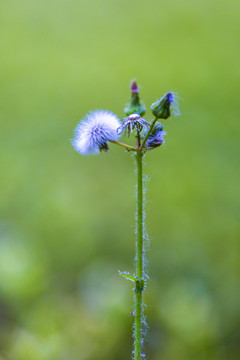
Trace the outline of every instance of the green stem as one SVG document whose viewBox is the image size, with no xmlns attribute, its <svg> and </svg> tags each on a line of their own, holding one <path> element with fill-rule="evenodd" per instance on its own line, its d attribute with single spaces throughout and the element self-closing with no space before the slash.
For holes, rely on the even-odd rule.
<svg viewBox="0 0 240 360">
<path fill-rule="evenodd" d="M 108 140 L 111 142 L 125 148 L 126 150 L 131 151 L 136 151 L 137 149 L 131 146 L 117 141 L 112 140 Z"/>
<path fill-rule="evenodd" d="M 143 153 L 139 149 L 136 153 L 137 171 L 137 232 L 136 255 L 136 276 L 140 279 L 136 282 L 135 295 L 135 321 L 134 344 L 134 360 L 141 360 L 142 344 L 142 335 L 141 331 L 142 323 L 142 299 L 144 286 L 143 273 L 143 180 L 142 163 Z"/>
<path fill-rule="evenodd" d="M 153 129 L 153 128 L 155 124 L 158 119 L 159 118 L 155 118 L 152 122 L 148 131 L 145 137 L 142 142 L 142 144 L 140 148 L 140 151 L 142 151 L 150 134 Z"/>
</svg>

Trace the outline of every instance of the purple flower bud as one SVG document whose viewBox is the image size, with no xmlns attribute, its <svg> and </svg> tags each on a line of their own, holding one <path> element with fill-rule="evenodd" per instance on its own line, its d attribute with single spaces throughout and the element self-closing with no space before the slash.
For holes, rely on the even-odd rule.
<svg viewBox="0 0 240 360">
<path fill-rule="evenodd" d="M 147 140 L 147 150 L 151 150 L 162 145 L 164 142 L 164 137 L 166 134 L 165 130 L 164 132 L 162 124 L 159 124 L 159 123 L 155 125 L 150 135 Z"/>
<path fill-rule="evenodd" d="M 172 92 L 168 92 L 170 93 L 165 94 L 161 99 L 151 105 L 151 108 L 153 115 L 159 119 L 166 119 L 171 116 L 171 111 L 172 111 L 174 115 L 179 115 L 179 110 L 177 101 L 176 96 L 177 98 L 177 94 Z"/>
<path fill-rule="evenodd" d="M 131 92 L 134 93 L 138 93 L 139 91 L 138 92 L 138 87 L 136 81 L 134 80 L 132 80 L 131 85 Z"/>
<path fill-rule="evenodd" d="M 139 96 L 139 92 L 137 84 L 135 80 L 134 79 L 131 83 L 131 94 L 132 94 L 130 102 L 126 107 L 124 111 L 126 115 L 137 114 L 138 114 L 141 116 L 145 114 L 146 109 L 142 102 L 140 100 Z"/>
</svg>

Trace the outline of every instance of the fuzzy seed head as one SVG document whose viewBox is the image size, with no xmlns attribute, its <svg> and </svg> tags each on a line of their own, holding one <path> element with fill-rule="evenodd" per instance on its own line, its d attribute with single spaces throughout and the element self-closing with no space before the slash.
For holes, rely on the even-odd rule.
<svg viewBox="0 0 240 360">
<path fill-rule="evenodd" d="M 121 124 L 117 116 L 109 111 L 101 110 L 97 110 L 86 115 L 85 119 L 80 122 L 75 129 L 75 136 L 73 140 L 72 139 L 72 144 L 76 151 L 82 155 L 97 154 L 102 150 L 107 151 L 108 149 L 107 141 L 116 141 L 119 137 L 117 130 Z"/>
</svg>

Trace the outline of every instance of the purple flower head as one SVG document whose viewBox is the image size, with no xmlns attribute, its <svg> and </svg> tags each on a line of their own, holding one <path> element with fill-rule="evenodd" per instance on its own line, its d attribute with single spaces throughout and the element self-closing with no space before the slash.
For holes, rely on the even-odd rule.
<svg viewBox="0 0 240 360">
<path fill-rule="evenodd" d="M 174 102 L 174 96 L 172 92 L 170 92 L 166 94 L 167 99 L 170 104 Z"/>
<path fill-rule="evenodd" d="M 86 115 L 85 119 L 79 123 L 75 129 L 75 136 L 73 140 L 72 139 L 72 144 L 76 151 L 82 155 L 97 154 L 101 151 L 108 151 L 108 141 L 116 141 L 119 137 L 117 130 L 121 124 L 117 116 L 109 111 L 101 110 L 91 112 Z"/>
<path fill-rule="evenodd" d="M 125 134 L 128 134 L 128 137 L 130 134 L 134 135 L 134 131 L 135 129 L 138 133 L 142 131 L 143 127 L 147 128 L 150 126 L 149 122 L 148 122 L 139 115 L 140 114 L 134 113 L 123 119 L 123 121 L 122 125 L 119 129 L 118 132 L 121 134 L 125 129 Z"/>
</svg>

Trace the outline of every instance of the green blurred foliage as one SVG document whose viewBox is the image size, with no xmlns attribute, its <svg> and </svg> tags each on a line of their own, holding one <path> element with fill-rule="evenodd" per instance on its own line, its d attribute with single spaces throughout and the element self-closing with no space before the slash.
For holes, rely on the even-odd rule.
<svg viewBox="0 0 240 360">
<path fill-rule="evenodd" d="M 239 179 L 239 67 L 240 5 L 237 0 L 222 1 L 192 0 L 106 1 L 67 1 L 1 0 L 0 7 L 1 56 L 0 61 L 1 164 L 0 297 L 0 360 L 65 360 L 122 359 L 131 357 L 132 297 L 131 284 L 118 275 L 117 269 L 133 272 L 134 244 L 135 176 L 132 156 L 112 145 L 109 153 L 85 158 L 74 152 L 70 142 L 75 125 L 90 109 L 108 109 L 123 117 L 123 108 L 130 99 L 129 82 L 134 77 L 141 86 L 141 97 L 149 109 L 150 104 L 169 90 L 179 91 L 182 117 L 166 120 L 166 145 L 146 155 L 145 173 L 152 179 L 147 184 L 147 226 L 151 241 L 148 270 L 151 278 L 145 296 L 147 318 L 150 326 L 146 339 L 146 351 L 149 359 L 235 360 L 240 358 L 240 297 L 239 276 L 240 272 Z M 148 109 L 146 119 L 151 120 L 151 113 Z"/>
</svg>

